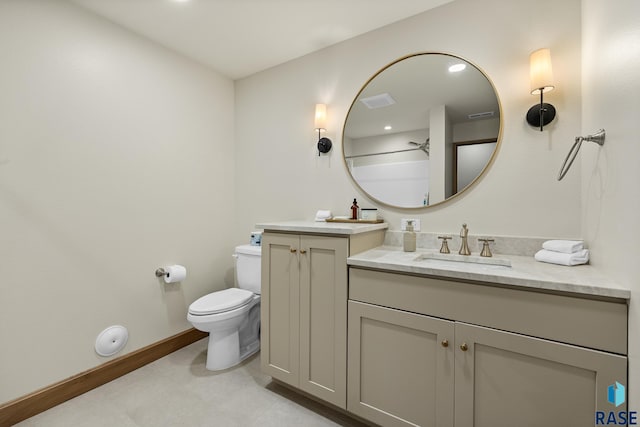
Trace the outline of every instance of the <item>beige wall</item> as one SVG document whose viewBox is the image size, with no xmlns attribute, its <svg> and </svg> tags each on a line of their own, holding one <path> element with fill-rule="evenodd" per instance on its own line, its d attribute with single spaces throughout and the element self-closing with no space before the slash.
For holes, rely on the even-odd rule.
<svg viewBox="0 0 640 427">
<path fill-rule="evenodd" d="M 560 183 L 556 181 L 557 171 L 576 133 L 580 132 L 581 21 L 579 0 L 562 1 L 546 0 L 536 3 L 536 10 L 553 10 L 539 20 L 528 1 L 476 0 L 459 0 L 236 82 L 236 120 L 238 213 L 238 238 L 242 237 L 259 221 L 313 217 L 317 209 L 330 209 L 336 214 L 347 214 L 353 198 L 357 197 L 361 208 L 375 205 L 358 191 L 348 176 L 341 156 L 341 130 L 350 104 L 364 83 L 378 70 L 401 56 L 421 51 L 439 51 L 457 54 L 476 64 L 490 76 L 497 90 L 503 109 L 503 144 L 489 172 L 471 191 L 444 205 L 427 210 L 405 211 L 378 206 L 380 214 L 389 222 L 392 229 L 399 229 L 400 217 L 421 217 L 423 231 L 457 232 L 463 222 L 468 223 L 472 234 L 569 237 L 580 237 L 580 169 Z M 557 121 L 543 133 L 529 127 L 524 120 L 525 113 L 538 99 L 529 94 L 528 56 L 531 51 L 544 46 L 551 46 L 557 89 L 546 98 L 558 108 Z M 328 103 L 328 135 L 335 143 L 329 156 L 317 157 L 313 124 L 314 105 L 318 102 Z"/>
<path fill-rule="evenodd" d="M 456 232 L 463 221 L 469 223 L 472 233 L 525 236 L 584 238 L 592 249 L 592 263 L 609 272 L 613 280 L 633 290 L 640 290 L 640 263 L 636 262 L 640 223 L 637 218 L 640 210 L 638 120 L 640 113 L 640 36 L 638 20 L 640 3 L 634 0 L 620 0 L 614 4 L 602 0 L 544 1 L 536 3 L 536 10 L 547 11 L 543 18 L 532 12 L 530 1 L 460 0 L 236 82 L 236 135 L 237 149 L 238 233 L 245 233 L 258 221 L 313 217 L 316 208 L 331 209 L 337 214 L 346 214 L 354 195 L 362 208 L 375 205 L 351 183 L 341 159 L 341 131 L 349 106 L 363 84 L 378 70 L 402 55 L 424 51 L 443 51 L 463 56 L 485 70 L 497 89 L 503 108 L 502 146 L 493 166 L 471 191 L 443 206 L 426 210 L 406 211 L 377 206 L 381 215 L 397 230 L 400 217 L 421 217 L 423 231 Z M 556 89 L 545 97 L 559 110 L 556 119 L 542 134 L 524 123 L 524 114 L 537 100 L 529 94 L 528 53 L 540 47 L 551 47 Z M 629 410 L 640 409 L 640 340 L 637 335 L 640 310 L 633 294 L 630 309 L 630 342 Z M 561 183 L 556 180 L 559 168 L 577 135 L 594 133 L 598 128 L 607 128 L 607 142 L 601 150 L 593 144 L 585 144 L 578 160 Z M 329 104 L 329 136 L 335 142 L 331 155 L 319 158 L 314 148 L 313 106 L 317 101 Z"/>
<path fill-rule="evenodd" d="M 235 84 L 213 72 L 63 2 L 44 0 L 0 0 L 0 177 L 0 340 L 0 403 L 104 362 L 92 349 L 96 334 L 111 324 L 125 324 L 131 333 L 126 353 L 190 327 L 184 318 L 188 304 L 200 295 L 232 284 L 232 247 L 246 241 L 256 221 L 311 218 L 320 207 L 345 215 L 354 196 L 362 207 L 374 206 L 349 179 L 341 157 L 341 129 L 352 99 L 371 75 L 400 56 L 425 50 L 455 53 L 475 63 L 491 77 L 503 105 L 503 145 L 488 174 L 463 196 L 430 210 L 406 211 L 377 206 L 395 230 L 401 217 L 421 217 L 423 231 L 457 232 L 462 222 L 469 223 L 472 233 L 556 237 L 585 237 L 593 249 L 593 263 L 608 269 L 619 282 L 637 289 L 638 266 L 634 261 L 638 204 L 638 146 L 631 135 L 637 134 L 638 94 L 637 29 L 630 27 L 639 10 L 635 0 L 621 0 L 615 10 L 596 0 L 581 0 L 537 2 L 538 10 L 551 10 L 540 20 L 525 0 L 461 0 L 246 78 Z M 528 94 L 528 53 L 542 46 L 551 47 L 557 86 L 546 98 L 558 108 L 557 119 L 543 134 L 525 125 L 524 114 L 537 100 Z M 560 184 L 555 180 L 558 169 L 575 136 L 601 127 L 608 128 L 607 144 L 599 156 L 595 147 L 583 147 L 582 159 Z M 318 101 L 329 104 L 329 135 L 335 146 L 329 156 L 317 157 L 312 109 Z M 179 286 L 165 286 L 152 275 L 157 266 L 176 262 L 188 266 L 189 278 Z M 635 370 L 640 344 L 633 336 L 639 312 L 631 303 L 631 388 L 640 386 Z M 604 50 L 606 62 L 597 57 Z"/>
<path fill-rule="evenodd" d="M 638 260 L 638 241 L 640 237 L 640 224 L 638 220 L 640 208 L 640 169 L 638 165 L 640 154 L 639 132 L 640 100 L 640 4 L 635 0 L 622 0 L 612 3 L 599 0 L 583 0 L 583 114 L 582 135 L 591 134 L 603 127 L 606 131 L 605 145 L 601 148 L 592 143 L 585 143 L 582 148 L 583 232 L 592 249 L 592 263 L 607 270 L 613 279 L 632 290 L 630 309 L 629 348 L 630 361 L 629 388 L 629 410 L 640 410 L 640 341 L 637 325 L 640 320 L 640 308 L 635 291 L 640 290 L 640 264 Z"/>
<path fill-rule="evenodd" d="M 188 304 L 205 293 L 232 285 L 232 235 L 234 188 L 233 82 L 209 70 L 63 2 L 47 0 L 1 0 L 0 9 L 0 207 L 0 404 L 107 361 L 93 352 L 96 335 L 106 327 L 118 323 L 129 328 L 130 338 L 123 354 L 190 328 L 185 316 Z M 156 267 L 177 262 L 188 267 L 188 278 L 180 285 L 165 286 L 153 275 Z"/>
</svg>

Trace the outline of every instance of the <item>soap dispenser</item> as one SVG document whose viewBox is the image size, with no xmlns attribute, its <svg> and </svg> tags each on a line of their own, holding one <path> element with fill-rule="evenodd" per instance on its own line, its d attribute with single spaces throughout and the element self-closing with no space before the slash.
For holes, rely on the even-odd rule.
<svg viewBox="0 0 640 427">
<path fill-rule="evenodd" d="M 414 231 L 413 224 L 413 220 L 407 220 L 406 230 L 403 236 L 403 250 L 406 252 L 416 252 L 416 235 Z"/>
</svg>

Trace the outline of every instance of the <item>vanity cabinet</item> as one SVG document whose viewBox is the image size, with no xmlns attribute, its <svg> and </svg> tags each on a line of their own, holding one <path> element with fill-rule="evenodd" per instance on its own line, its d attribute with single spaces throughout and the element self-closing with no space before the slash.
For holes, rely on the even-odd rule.
<svg viewBox="0 0 640 427">
<path fill-rule="evenodd" d="M 384 237 L 383 230 L 355 235 L 321 235 L 300 233 L 264 232 L 262 239 L 261 349 L 261 367 L 263 372 L 284 383 L 288 384 L 340 408 L 346 408 L 347 273 L 346 260 L 350 253 L 355 253 L 380 245 Z"/>
<path fill-rule="evenodd" d="M 600 300 L 495 287 L 485 285 L 350 268 L 348 353 L 348 411 L 383 426 L 402 426 L 406 425 L 471 427 L 500 426 L 578 426 L 593 425 L 596 411 L 625 411 L 625 406 L 615 407 L 607 402 L 608 385 L 627 381 L 626 332 L 626 305 L 623 301 Z"/>
<path fill-rule="evenodd" d="M 452 426 L 454 414 L 454 322 L 364 303 L 349 301 L 349 329 L 348 346 L 349 350 L 347 410 L 365 419 L 383 426 Z"/>
<path fill-rule="evenodd" d="M 478 427 L 508 425 L 531 426 L 586 426 L 594 424 L 596 411 L 625 410 L 624 406 L 616 407 L 607 402 L 607 388 L 617 381 L 627 383 L 627 358 L 623 356 L 507 332 L 456 322 L 455 329 L 456 344 L 454 348 L 456 361 L 455 388 L 455 426 L 474 426 Z"/>
</svg>

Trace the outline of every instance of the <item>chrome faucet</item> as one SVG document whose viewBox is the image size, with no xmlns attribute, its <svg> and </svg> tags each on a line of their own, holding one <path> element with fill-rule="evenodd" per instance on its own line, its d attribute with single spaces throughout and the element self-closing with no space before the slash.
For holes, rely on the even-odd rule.
<svg viewBox="0 0 640 427">
<path fill-rule="evenodd" d="M 466 223 L 464 223 L 460 232 L 460 236 L 462 240 L 461 246 L 459 252 L 460 255 L 471 255 L 471 252 L 468 245 L 468 233 L 469 231 Z"/>
</svg>

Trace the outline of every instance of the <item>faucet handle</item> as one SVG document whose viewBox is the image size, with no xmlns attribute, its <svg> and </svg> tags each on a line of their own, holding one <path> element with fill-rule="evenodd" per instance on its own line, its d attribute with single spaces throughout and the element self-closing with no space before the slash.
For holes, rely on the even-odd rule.
<svg viewBox="0 0 640 427">
<path fill-rule="evenodd" d="M 447 241 L 453 237 L 451 236 L 438 236 L 438 239 L 442 239 L 442 244 L 440 249 L 440 253 L 449 254 L 450 252 Z"/>
<path fill-rule="evenodd" d="M 492 257 L 492 254 L 490 249 L 489 242 L 494 242 L 494 239 L 479 239 L 477 240 L 483 242 L 483 247 L 480 256 L 485 257 Z"/>
</svg>

